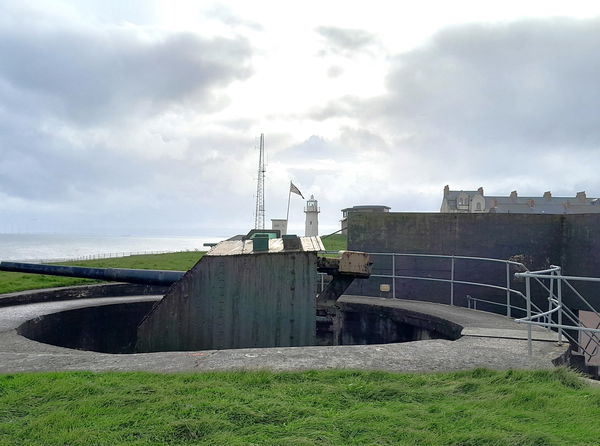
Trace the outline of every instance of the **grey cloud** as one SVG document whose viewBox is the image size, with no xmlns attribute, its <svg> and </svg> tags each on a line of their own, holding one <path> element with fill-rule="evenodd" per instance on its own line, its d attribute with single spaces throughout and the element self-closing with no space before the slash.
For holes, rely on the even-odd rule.
<svg viewBox="0 0 600 446">
<path fill-rule="evenodd" d="M 343 68 L 342 68 L 338 66 L 330 66 L 327 71 L 327 76 L 331 78 L 336 78 L 340 76 L 344 72 Z"/>
<path fill-rule="evenodd" d="M 341 143 L 347 147 L 351 147 L 355 150 L 367 151 L 386 150 L 388 149 L 388 143 L 379 135 L 367 129 L 361 128 L 342 127 L 339 138 Z"/>
<path fill-rule="evenodd" d="M 327 51 L 344 56 L 351 56 L 358 52 L 369 50 L 375 47 L 379 44 L 378 38 L 373 34 L 364 30 L 343 28 L 328 26 L 321 26 L 316 28 L 316 32 L 325 39 L 327 46 Z"/>
<path fill-rule="evenodd" d="M 251 220 L 253 182 L 250 173 L 246 179 L 240 168 L 251 142 L 236 136 L 209 134 L 192 138 L 188 143 L 188 153 L 175 157 L 166 155 L 156 158 L 146 158 L 111 145 L 110 140 L 95 144 L 87 140 L 85 148 L 75 147 L 58 135 L 28 128 L 25 120 L 11 119 L 0 112 L 0 192 L 7 199 L 0 204 L 2 219 L 11 214 L 15 221 L 27 222 L 33 218 L 26 215 L 36 215 L 37 222 L 33 230 L 76 231 L 75 224 L 93 230 L 107 230 L 120 227 L 159 228 L 166 232 L 181 225 L 190 228 L 213 225 L 218 235 L 220 225 L 209 220 L 233 222 L 242 220 L 246 216 Z M 27 204 L 22 209 L 8 207 L 11 200 Z M 42 202 L 44 211 L 35 210 Z"/>
<path fill-rule="evenodd" d="M 236 164 L 248 150 L 250 142 L 235 134 L 231 135 L 206 133 L 192 138 L 182 135 L 185 152 L 177 156 L 169 156 L 167 150 L 162 149 L 162 156 L 145 157 L 136 152 L 121 149 L 109 138 L 100 141 L 86 140 L 85 147 L 78 147 L 60 135 L 34 127 L 25 119 L 0 113 L 0 191 L 9 197 L 50 202 L 100 201 L 102 197 L 114 191 L 138 192 L 149 205 L 158 200 L 167 202 L 198 195 L 197 187 L 218 184 L 222 190 L 233 188 L 232 184 L 237 175 Z M 160 144 L 161 136 L 157 135 L 155 144 Z M 162 189 L 169 197 L 162 196 Z M 168 147 L 169 142 L 164 142 L 163 146 Z"/>
<path fill-rule="evenodd" d="M 600 141 L 600 115 L 597 110 L 600 99 L 600 59 L 596 56 L 600 45 L 600 20 L 580 20 L 555 19 L 551 20 L 530 20 L 498 25 L 474 25 L 451 28 L 437 34 L 427 46 L 397 57 L 387 80 L 389 94 L 371 103 L 371 110 L 400 131 L 419 134 L 439 135 L 477 145 L 522 144 L 537 146 L 558 146 L 573 145 L 596 148 Z"/>
<path fill-rule="evenodd" d="M 585 189 L 592 195 L 599 196 L 600 180 L 596 172 L 600 154 L 600 59 L 596 56 L 600 45 L 600 20 L 553 19 L 549 20 L 525 20 L 514 23 L 456 26 L 438 33 L 424 46 L 394 57 L 387 79 L 387 93 L 373 98 L 342 97 L 310 112 L 305 116 L 317 120 L 355 118 L 357 128 L 369 129 L 375 138 L 352 130 L 341 132 L 339 142 L 345 147 L 362 146 L 367 153 L 373 146 L 388 155 L 387 165 L 402 172 L 395 192 L 399 198 L 418 189 L 440 191 L 444 184 L 480 185 L 506 193 L 517 188 L 524 193 L 537 194 L 549 189 L 566 191 L 570 194 Z M 408 198 L 404 197 L 404 209 L 416 209 Z"/>
<path fill-rule="evenodd" d="M 236 14 L 229 8 L 222 4 L 218 4 L 213 6 L 208 12 L 209 15 L 214 17 L 226 24 L 233 27 L 241 27 L 248 28 L 255 31 L 262 31 L 263 27 L 258 23 L 248 20 L 243 19 Z"/>
<path fill-rule="evenodd" d="M 220 134 L 220 139 L 204 130 L 203 135 L 191 137 L 169 127 L 169 116 L 182 123 L 186 114 L 201 115 L 222 104 L 226 96 L 220 93 L 220 88 L 250 75 L 250 44 L 242 38 L 220 38 L 208 39 L 187 33 L 169 33 L 159 36 L 142 36 L 133 28 L 86 28 L 44 27 L 38 22 L 22 29 L 0 23 L 0 190 L 4 198 L 0 209 L 22 224 L 36 220 L 29 230 L 74 231 L 84 227 L 92 231 L 112 230 L 120 227 L 161 228 L 166 231 L 185 226 L 190 231 L 199 226 L 219 226 L 208 221 L 205 210 L 209 208 L 217 220 L 228 215 L 239 220 L 241 206 L 224 206 L 214 188 L 225 194 L 233 188 L 237 165 L 246 148 L 240 138 Z M 152 144 L 155 155 L 145 156 L 131 147 L 117 146 L 130 135 L 144 144 Z M 249 125 L 241 122 L 223 123 L 232 129 Z M 169 144 L 176 148 L 176 153 L 170 155 Z"/>
<path fill-rule="evenodd" d="M 321 121 L 342 116 L 343 117 L 362 117 L 365 113 L 361 111 L 366 104 L 366 100 L 353 96 L 343 96 L 322 106 L 314 107 L 305 114 L 306 117 L 314 120 Z"/>
<path fill-rule="evenodd" d="M 343 145 L 338 141 L 332 141 L 316 135 L 311 135 L 308 139 L 297 144 L 291 146 L 276 154 L 276 160 L 290 163 L 301 162 L 307 163 L 312 161 L 323 160 L 346 160 L 352 157 L 353 153 L 352 149 Z"/>
<path fill-rule="evenodd" d="M 384 124 L 388 130 L 410 143 L 435 150 L 431 142 L 438 144 L 453 141 L 464 147 L 471 145 L 483 150 L 500 146 L 526 146 L 530 150 L 565 147 L 583 149 L 597 148 L 600 143 L 600 59 L 597 54 L 600 43 L 600 20 L 553 19 L 549 20 L 525 20 L 512 23 L 456 26 L 437 33 L 428 44 L 394 58 L 386 80 L 388 92 L 380 97 L 365 99 L 346 96 L 309 111 L 306 115 L 316 121 L 339 117 L 355 117 L 365 124 Z"/>
<path fill-rule="evenodd" d="M 29 200 L 42 200 L 48 202 L 57 202 L 84 199 L 87 195 L 91 199 L 111 188 L 128 188 L 145 182 L 144 176 L 148 174 L 143 161 L 134 158 L 126 152 L 113 152 L 104 146 L 94 146 L 90 143 L 84 150 L 71 146 L 59 137 L 34 127 L 24 119 L 0 115 L 3 119 L 0 129 L 0 189 L 8 196 Z"/>
<path fill-rule="evenodd" d="M 0 29 L 0 87 L 0 94 L 9 89 L 22 95 L 29 101 L 35 101 L 37 113 L 58 116 L 80 123 L 97 124 L 138 115 L 145 116 L 162 112 L 169 107 L 190 104 L 206 108 L 213 105 L 212 89 L 249 76 L 251 71 L 248 64 L 251 51 L 249 44 L 244 39 L 205 39 L 189 33 L 171 33 L 158 40 L 148 40 L 137 35 L 134 31 L 120 30 L 95 31 L 31 29 Z"/>
</svg>

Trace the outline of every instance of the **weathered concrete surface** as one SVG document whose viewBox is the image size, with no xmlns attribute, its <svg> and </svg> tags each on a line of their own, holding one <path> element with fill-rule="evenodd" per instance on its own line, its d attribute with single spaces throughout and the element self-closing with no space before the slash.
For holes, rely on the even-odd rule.
<svg viewBox="0 0 600 446">
<path fill-rule="evenodd" d="M 283 252 L 279 253 L 258 253 L 243 255 L 204 256 L 183 278 L 172 286 L 164 297 L 143 320 L 138 329 L 137 351 L 143 352 L 258 347 L 315 345 L 316 311 L 315 303 L 317 271 L 315 252 Z"/>
<path fill-rule="evenodd" d="M 348 223 L 348 249 L 370 252 L 384 252 L 436 254 L 521 260 L 530 270 L 543 269 L 551 264 L 560 265 L 568 275 L 600 277 L 600 214 L 578 215 L 516 214 L 373 213 L 352 213 Z M 506 286 L 506 265 L 463 260 L 455 262 L 455 279 Z M 446 259 L 412 258 L 396 257 L 397 275 L 450 278 L 450 261 Z M 409 280 L 397 280 L 396 296 L 416 300 L 431 299 L 440 303 L 448 303 L 450 284 Z M 457 284 L 455 288 L 455 303 L 466 307 L 466 294 L 502 303 L 506 298 L 504 292 Z M 354 283 L 348 293 L 379 296 L 379 283 L 390 283 L 389 279 L 372 278 Z M 388 259 L 374 257 L 373 274 L 390 274 L 392 262 Z M 599 286 L 581 284 L 584 294 L 594 299 L 596 306 L 600 308 Z M 532 290 L 540 307 L 547 308 L 546 293 L 534 284 Z M 562 298 L 572 309 L 583 309 L 577 299 L 566 291 Z M 511 287 L 524 292 L 524 284 L 512 278 Z M 487 311 L 504 312 L 503 308 L 478 304 Z M 513 303 L 523 307 L 523 302 L 513 295 Z M 511 276 L 517 271 L 513 267 Z"/>
<path fill-rule="evenodd" d="M 105 297 L 126 296 L 153 295 L 164 294 L 169 287 L 149 285 L 144 285 L 125 283 L 101 283 L 103 284 L 84 285 L 68 287 L 41 289 L 17 292 L 4 294 L 0 294 L 0 307 L 41 302 L 58 301 L 87 298 Z"/>
<path fill-rule="evenodd" d="M 465 336 L 522 339 L 528 339 L 527 326 L 516 322 L 511 318 L 487 312 L 440 304 L 430 302 L 348 295 L 344 295 L 338 301 L 338 306 L 344 312 L 376 313 L 380 317 L 389 319 L 439 333 L 452 340 Z M 532 326 L 532 338 L 536 340 L 549 341 L 558 341 L 557 334 L 537 326 Z"/>
<path fill-rule="evenodd" d="M 222 370 L 264 369 L 275 370 L 297 370 L 338 368 L 406 372 L 430 372 L 472 369 L 478 367 L 497 369 L 528 369 L 553 367 L 552 361 L 564 354 L 566 346 L 558 346 L 553 342 L 533 342 L 533 356 L 528 358 L 526 340 L 472 336 L 464 336 L 455 341 L 443 340 L 434 340 L 392 344 L 325 347 L 302 347 L 149 353 L 127 355 L 98 353 L 74 350 L 38 343 L 18 335 L 15 330 L 21 323 L 46 313 L 84 307 L 88 305 L 100 305 L 156 299 L 161 297 L 140 296 L 136 297 L 87 299 L 58 302 L 52 302 L 6 307 L 0 314 L 0 373 L 31 371 L 86 370 L 97 371 L 129 371 L 188 372 Z M 479 312 L 456 308 L 446 308 L 455 322 L 467 323 L 481 320 Z M 500 316 L 487 315 L 485 325 L 507 328 L 511 322 Z M 444 313 L 444 305 L 422 307 L 427 311 L 431 311 L 440 316 Z M 413 310 L 424 303 L 409 304 Z"/>
</svg>

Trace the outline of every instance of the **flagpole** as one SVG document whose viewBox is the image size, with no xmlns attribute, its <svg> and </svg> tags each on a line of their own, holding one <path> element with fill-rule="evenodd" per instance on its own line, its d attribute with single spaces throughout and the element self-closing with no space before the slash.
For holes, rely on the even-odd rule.
<svg viewBox="0 0 600 446">
<path fill-rule="evenodd" d="M 289 216 L 290 203 L 291 195 L 291 184 L 293 183 L 290 183 L 290 185 L 288 197 L 287 213 L 286 216 L 286 227 L 288 222 Z"/>
</svg>

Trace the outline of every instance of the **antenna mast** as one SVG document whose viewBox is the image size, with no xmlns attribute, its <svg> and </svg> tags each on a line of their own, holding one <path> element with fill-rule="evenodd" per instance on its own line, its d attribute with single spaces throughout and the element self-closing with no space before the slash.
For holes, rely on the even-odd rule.
<svg viewBox="0 0 600 446">
<path fill-rule="evenodd" d="M 260 138 L 260 144 L 259 149 L 260 151 L 259 158 L 256 203 L 255 220 L 255 229 L 265 229 L 265 215 L 264 192 L 265 167 L 264 156 L 264 134 L 261 133 Z"/>
</svg>

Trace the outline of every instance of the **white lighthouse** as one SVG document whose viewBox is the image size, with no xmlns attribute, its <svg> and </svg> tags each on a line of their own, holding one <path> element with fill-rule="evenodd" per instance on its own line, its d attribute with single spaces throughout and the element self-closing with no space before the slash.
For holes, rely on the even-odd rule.
<svg viewBox="0 0 600 446">
<path fill-rule="evenodd" d="M 305 228 L 305 236 L 318 236 L 318 215 L 320 211 L 317 201 L 312 194 L 311 197 L 306 203 L 306 206 L 304 211 L 306 215 Z"/>
</svg>

